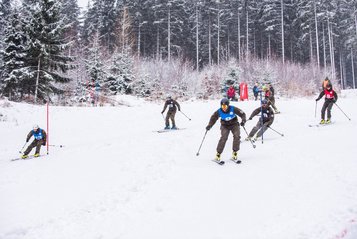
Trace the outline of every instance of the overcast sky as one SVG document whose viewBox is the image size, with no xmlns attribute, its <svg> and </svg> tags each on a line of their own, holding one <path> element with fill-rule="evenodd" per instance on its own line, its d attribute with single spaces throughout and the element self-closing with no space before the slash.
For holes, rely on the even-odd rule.
<svg viewBox="0 0 357 239">
<path fill-rule="evenodd" d="M 88 1 L 91 1 L 89 0 L 77 0 L 78 2 L 78 6 L 82 8 L 83 8 L 87 7 L 88 3 Z"/>
</svg>

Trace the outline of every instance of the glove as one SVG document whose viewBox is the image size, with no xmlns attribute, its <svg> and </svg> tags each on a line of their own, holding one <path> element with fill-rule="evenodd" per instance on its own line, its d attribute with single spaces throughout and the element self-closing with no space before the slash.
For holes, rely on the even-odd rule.
<svg viewBox="0 0 357 239">
<path fill-rule="evenodd" d="M 252 120 L 252 118 L 250 116 L 248 120 Z"/>
<path fill-rule="evenodd" d="M 179 108 L 178 111 L 181 111 Z"/>
<path fill-rule="evenodd" d="M 314 100 L 316 101 L 320 100 L 318 99 Z"/>
<path fill-rule="evenodd" d="M 337 101 L 338 100 L 333 100 L 333 103 L 336 103 Z"/>
<path fill-rule="evenodd" d="M 46 141 L 45 140 L 42 144 L 44 147 L 46 145 Z"/>
<path fill-rule="evenodd" d="M 163 111 L 160 113 L 163 114 L 165 112 Z"/>
<path fill-rule="evenodd" d="M 207 131 L 211 129 L 211 126 L 207 125 L 209 126 L 206 126 L 206 129 Z"/>
<path fill-rule="evenodd" d="M 244 127 L 245 123 L 245 121 L 243 121 L 239 124 L 243 127 Z"/>
</svg>

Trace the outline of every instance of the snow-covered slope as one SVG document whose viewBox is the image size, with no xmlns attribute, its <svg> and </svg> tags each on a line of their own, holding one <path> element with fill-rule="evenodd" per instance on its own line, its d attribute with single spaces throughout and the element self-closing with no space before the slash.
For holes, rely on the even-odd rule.
<svg viewBox="0 0 357 239">
<path fill-rule="evenodd" d="M 316 102 L 312 99 L 277 100 L 277 106 L 282 113 L 276 116 L 273 128 L 282 133 L 284 138 L 270 129 L 264 136 L 264 143 L 258 142 L 255 150 L 249 142 L 242 142 L 239 154 L 242 164 L 237 165 L 228 160 L 231 154 L 232 140 L 230 136 L 223 154 L 226 163 L 223 167 L 211 162 L 220 135 L 219 122 L 208 132 L 199 155 L 196 154 L 211 115 L 219 106 L 219 101 L 198 102 L 194 101 L 181 103 L 182 111 L 193 120 L 190 121 L 178 111 L 176 118 L 178 126 L 186 129 L 173 132 L 159 133 L 153 131 L 163 128 L 164 122 L 160 112 L 164 106 L 125 98 L 130 106 L 89 108 L 71 107 L 50 107 L 50 142 L 49 155 L 37 159 L 9 161 L 17 156 L 33 123 L 46 127 L 46 107 L 12 103 L 10 107 L 2 100 L 0 111 L 6 121 L 0 122 L 1 140 L 0 151 L 0 239 L 100 239 L 139 239 L 148 238 L 163 239 L 232 238 L 255 239 L 318 239 L 357 238 L 357 149 L 355 139 L 357 131 L 357 95 L 349 93 L 339 99 L 338 104 L 352 120 L 348 120 L 336 106 L 332 110 L 334 124 L 324 127 L 307 127 L 318 122 L 322 100 L 318 104 L 317 118 L 314 118 Z M 248 115 L 258 106 L 258 102 L 233 102 Z M 257 121 L 257 117 L 245 124 L 248 131 Z M 241 136 L 245 138 L 245 133 L 242 129 Z"/>
</svg>

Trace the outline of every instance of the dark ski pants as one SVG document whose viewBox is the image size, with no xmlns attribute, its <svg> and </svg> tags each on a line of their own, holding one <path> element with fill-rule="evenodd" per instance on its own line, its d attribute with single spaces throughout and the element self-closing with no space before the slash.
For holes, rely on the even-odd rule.
<svg viewBox="0 0 357 239">
<path fill-rule="evenodd" d="M 27 148 L 24 153 L 24 155 L 28 155 L 35 146 L 36 148 L 35 154 L 39 154 L 40 152 L 41 145 L 43 144 L 43 140 L 37 140 L 35 139 Z"/>
<path fill-rule="evenodd" d="M 248 137 L 252 138 L 257 133 L 256 137 L 261 137 L 263 133 L 267 130 L 267 128 L 271 126 L 273 122 L 273 120 L 270 120 L 266 122 L 262 125 L 260 120 L 259 120 L 256 125 L 251 131 L 248 136 Z M 259 129 L 259 133 L 258 131 Z"/>
<path fill-rule="evenodd" d="M 325 101 L 321 110 L 321 119 L 325 119 L 325 113 L 327 109 L 327 119 L 330 119 L 331 117 L 331 108 L 332 110 L 333 102 L 331 101 Z"/>
<path fill-rule="evenodd" d="M 221 137 L 218 143 L 217 148 L 217 153 L 222 153 L 224 149 L 226 142 L 228 138 L 229 133 L 232 132 L 233 136 L 233 151 L 238 151 L 240 148 L 240 128 L 238 123 L 228 127 L 221 125 L 220 130 L 221 128 Z"/>
<path fill-rule="evenodd" d="M 176 111 L 170 111 L 170 109 L 167 113 L 166 117 L 165 122 L 166 127 L 169 127 L 170 123 L 169 125 L 169 121 L 170 119 L 172 123 L 172 127 L 175 127 L 176 126 L 175 121 L 175 117 Z"/>
</svg>

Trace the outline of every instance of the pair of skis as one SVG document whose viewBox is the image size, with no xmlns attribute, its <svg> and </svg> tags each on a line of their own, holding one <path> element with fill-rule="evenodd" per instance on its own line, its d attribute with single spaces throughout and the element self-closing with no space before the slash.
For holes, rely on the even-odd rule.
<svg viewBox="0 0 357 239">
<path fill-rule="evenodd" d="M 220 161 L 213 159 L 212 161 L 218 164 L 219 165 L 224 165 L 225 163 L 225 161 L 221 160 Z M 230 160 L 237 164 L 240 164 L 241 162 L 241 161 L 237 159 L 238 160 L 236 160 L 232 158 L 230 158 Z"/>
<path fill-rule="evenodd" d="M 42 157 L 46 155 L 40 155 L 35 157 L 34 155 L 30 155 L 26 158 L 19 157 L 17 158 L 11 159 L 10 161 L 25 160 L 36 158 Z"/>
</svg>

